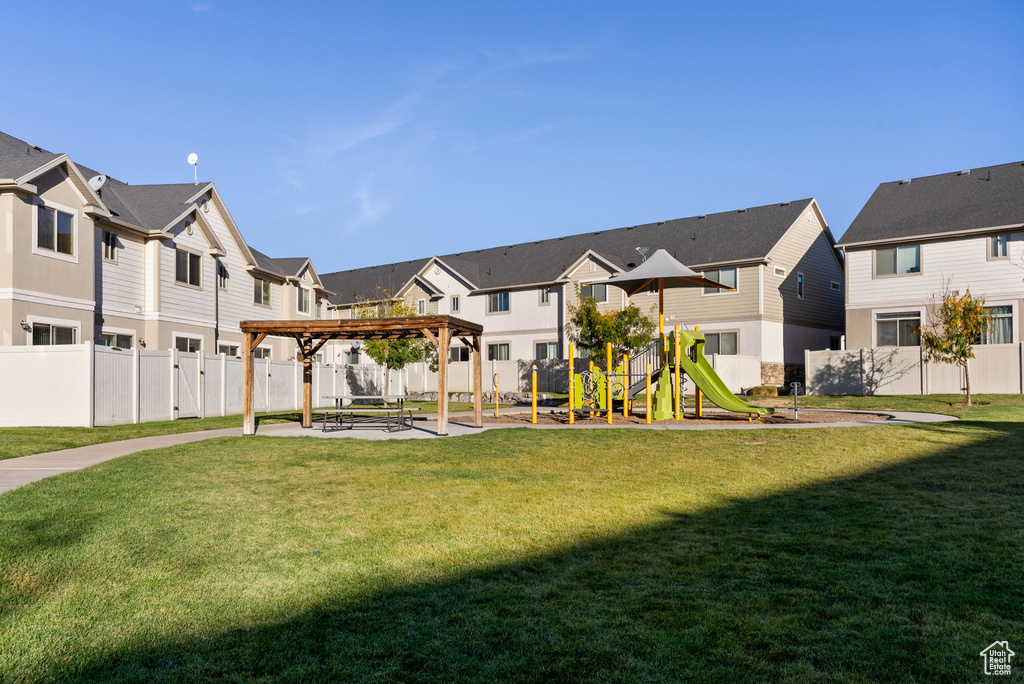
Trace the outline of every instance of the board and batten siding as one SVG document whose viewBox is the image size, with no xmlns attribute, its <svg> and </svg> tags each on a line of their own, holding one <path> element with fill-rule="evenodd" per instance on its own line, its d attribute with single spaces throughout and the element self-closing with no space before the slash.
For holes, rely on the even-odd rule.
<svg viewBox="0 0 1024 684">
<path fill-rule="evenodd" d="M 764 315 L 767 320 L 783 321 L 788 324 L 841 330 L 844 325 L 844 273 L 831 242 L 826 235 L 820 218 L 813 202 L 785 233 L 768 254 L 770 263 L 764 266 Z M 798 298 L 797 281 L 799 272 L 804 275 L 804 298 Z M 786 268 L 785 277 L 775 276 L 775 267 Z M 831 282 L 839 283 L 840 290 L 832 290 Z"/>
</svg>

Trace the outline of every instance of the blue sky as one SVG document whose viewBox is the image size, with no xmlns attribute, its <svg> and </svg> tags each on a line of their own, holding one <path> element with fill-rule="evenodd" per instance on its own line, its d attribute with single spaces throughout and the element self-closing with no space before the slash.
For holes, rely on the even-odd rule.
<svg viewBox="0 0 1024 684">
<path fill-rule="evenodd" d="M 311 256 L 322 272 L 817 196 L 835 235 L 841 235 L 879 182 L 1024 160 L 1024 2 L 1011 2 L 706 3 L 490 2 L 275 3 L 206 1 L 198 2 L 25 2 L 4 9 L 4 52 L 18 67 L 5 69 L 0 129 L 131 183 L 187 182 L 193 177 L 185 156 L 197 152 L 201 179 L 215 181 L 249 244 L 274 256 Z"/>
</svg>

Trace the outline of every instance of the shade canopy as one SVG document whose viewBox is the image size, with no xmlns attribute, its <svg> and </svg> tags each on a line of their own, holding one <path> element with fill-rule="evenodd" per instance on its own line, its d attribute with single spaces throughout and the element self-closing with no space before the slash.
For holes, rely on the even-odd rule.
<svg viewBox="0 0 1024 684">
<path fill-rule="evenodd" d="M 684 265 L 663 249 L 658 249 L 655 253 L 640 265 L 631 271 L 613 276 L 596 284 L 613 285 L 622 289 L 630 296 L 654 287 L 660 291 L 666 288 L 685 287 L 716 287 L 724 289 L 734 289 L 710 279 Z"/>
</svg>

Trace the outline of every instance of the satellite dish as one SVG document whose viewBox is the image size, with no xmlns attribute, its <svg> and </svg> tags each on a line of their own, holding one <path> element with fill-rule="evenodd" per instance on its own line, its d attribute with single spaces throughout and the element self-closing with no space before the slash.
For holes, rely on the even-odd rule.
<svg viewBox="0 0 1024 684">
<path fill-rule="evenodd" d="M 646 261 L 646 256 L 651 248 L 647 247 L 635 247 L 636 251 L 642 256 L 643 261 Z"/>
<path fill-rule="evenodd" d="M 192 165 L 196 165 L 198 161 L 198 155 L 195 153 L 190 153 L 187 158 L 188 163 Z"/>
<path fill-rule="evenodd" d="M 92 190 L 98 192 L 106 182 L 107 178 L 104 174 L 98 174 L 87 181 Z"/>
</svg>

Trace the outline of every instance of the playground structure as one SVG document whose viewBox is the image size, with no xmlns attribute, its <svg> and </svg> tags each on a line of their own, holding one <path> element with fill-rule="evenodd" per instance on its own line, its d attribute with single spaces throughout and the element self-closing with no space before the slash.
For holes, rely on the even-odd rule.
<svg viewBox="0 0 1024 684">
<path fill-rule="evenodd" d="M 720 408 L 731 412 L 747 414 L 749 420 L 773 413 L 774 409 L 751 406 L 732 393 L 710 365 L 703 352 L 705 338 L 697 328 L 693 331 L 683 330 L 677 325 L 671 335 L 661 335 L 655 343 L 634 357 L 624 356 L 613 366 L 612 344 L 607 345 L 604 371 L 590 360 L 587 369 L 577 373 L 572 345 L 569 350 L 569 423 L 573 423 L 576 416 L 594 417 L 603 414 L 611 425 L 616 401 L 620 401 L 624 417 L 630 415 L 633 396 L 644 390 L 646 401 L 646 422 L 683 418 L 683 375 L 688 376 L 694 385 L 696 418 L 702 417 L 704 397 Z M 536 391 L 534 394 L 533 422 L 536 422 Z M 655 382 L 658 386 L 652 397 L 652 386 Z"/>
</svg>

